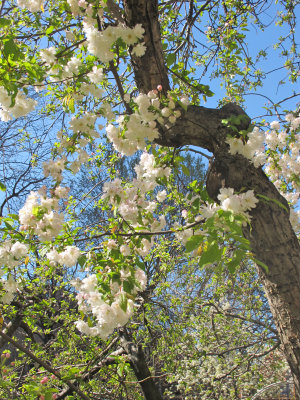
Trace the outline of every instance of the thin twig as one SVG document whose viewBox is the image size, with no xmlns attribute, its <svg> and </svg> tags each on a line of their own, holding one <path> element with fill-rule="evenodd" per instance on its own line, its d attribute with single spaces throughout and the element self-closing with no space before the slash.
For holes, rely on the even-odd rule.
<svg viewBox="0 0 300 400">
<path fill-rule="evenodd" d="M 90 398 L 85 395 L 82 391 L 71 382 L 64 379 L 62 377 L 55 369 L 50 366 L 45 362 L 37 357 L 29 350 L 21 344 L 16 341 L 7 335 L 3 332 L 0 331 L 0 336 L 8 341 L 18 349 L 27 355 L 34 361 L 43 367 L 49 372 L 68 385 L 70 389 L 78 394 L 82 400 L 90 400 Z"/>
</svg>

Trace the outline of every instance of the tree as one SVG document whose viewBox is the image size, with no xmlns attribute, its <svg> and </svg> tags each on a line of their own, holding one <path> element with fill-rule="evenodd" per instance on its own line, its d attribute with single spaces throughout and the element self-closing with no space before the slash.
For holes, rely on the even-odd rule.
<svg viewBox="0 0 300 400">
<path fill-rule="evenodd" d="M 300 306 L 299 242 L 290 222 L 290 206 L 297 195 L 299 183 L 295 162 L 299 149 L 299 141 L 296 135 L 300 122 L 297 112 L 287 114 L 286 131 L 279 132 L 281 123 L 274 121 L 271 125 L 272 131 L 264 137 L 240 106 L 248 90 L 262 85 L 263 75 L 247 52 L 245 31 L 252 17 L 260 30 L 265 28 L 261 17 L 266 1 L 256 2 L 243 1 L 204 2 L 199 4 L 170 1 L 125 0 L 121 5 L 110 0 L 104 2 L 48 2 L 45 11 L 42 1 L 18 0 L 17 5 L 8 1 L 2 2 L 0 22 L 3 30 L 0 97 L 2 121 L 27 115 L 36 105 L 27 87 L 42 88 L 48 103 L 42 113 L 48 119 L 59 111 L 64 113 L 57 142 L 52 153 L 53 159 L 44 165 L 44 174 L 54 179 L 49 198 L 45 190 L 31 195 L 17 217 L 9 214 L 4 220 L 2 256 L 6 302 L 16 291 L 16 278 L 25 276 L 21 266 L 28 265 L 27 254 L 54 273 L 59 266 L 71 267 L 77 262 L 93 274 L 77 285 L 81 307 L 97 321 L 93 329 L 83 320 L 76 325 L 82 332 L 106 336 L 116 327 L 125 324 L 133 311 L 133 299 L 137 292 L 146 288 L 146 278 L 141 261 L 155 244 L 155 237 L 174 233 L 190 252 L 194 250 L 201 266 L 212 264 L 219 268 L 224 265 L 232 271 L 246 258 L 255 261 L 294 380 L 297 394 L 300 399 Z M 82 228 L 75 220 L 81 207 L 70 199 L 66 209 L 70 219 L 63 227 L 63 216 L 57 211 L 68 192 L 59 186 L 63 169 L 75 173 L 92 156 L 112 180 L 101 186 L 103 194 L 94 204 L 111 215 L 98 224 Z M 197 146 L 212 153 L 205 186 L 191 182 L 187 197 L 175 190 L 171 172 L 183 168 L 180 153 L 186 146 Z M 291 81 L 297 82 L 296 21 L 295 12 L 297 4 L 291 1 L 280 3 L 278 23 L 289 26 L 290 32 L 279 41 Z M 135 170 L 132 183 L 121 182 L 115 167 L 118 155 L 107 152 L 107 139 L 95 129 L 97 117 L 108 120 L 106 132 L 116 151 L 128 156 L 148 146 Z M 206 108 L 199 105 L 201 100 L 213 95 L 209 87 L 192 78 L 197 64 L 223 80 L 227 95 L 220 108 Z M 260 166 L 264 161 L 270 163 L 269 173 L 275 177 L 277 189 Z M 270 110 L 283 122 L 277 101 Z M 176 208 L 181 206 L 186 224 L 182 223 Z M 199 41 L 196 31 L 210 42 Z M 263 58 L 267 54 L 261 48 L 257 55 Z M 277 188 L 287 195 L 290 205 Z M 291 53 L 285 47 L 291 40 Z M 98 309 L 92 299 L 102 304 Z M 212 206 L 208 197 L 218 203 Z M 172 227 L 168 231 L 165 227 L 166 222 Z M 262 149 L 267 151 L 267 158 L 263 156 Z"/>
</svg>

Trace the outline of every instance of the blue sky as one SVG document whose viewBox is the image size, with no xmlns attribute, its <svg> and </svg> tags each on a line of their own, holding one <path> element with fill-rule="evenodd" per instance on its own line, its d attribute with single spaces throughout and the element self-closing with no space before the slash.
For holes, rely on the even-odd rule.
<svg viewBox="0 0 300 400">
<path fill-rule="evenodd" d="M 273 4 L 266 12 L 262 18 L 266 25 L 270 25 L 262 32 L 253 24 L 249 26 L 249 31 L 247 34 L 247 45 L 250 55 L 257 54 L 260 49 L 266 50 L 268 54 L 266 59 L 261 61 L 257 66 L 265 72 L 276 70 L 267 75 L 263 83 L 263 87 L 258 89 L 256 93 L 252 90 L 252 94 L 245 96 L 245 105 L 246 111 L 250 117 L 255 119 L 259 122 L 261 116 L 265 114 L 264 106 L 268 106 L 270 104 L 267 99 L 260 95 L 265 95 L 275 102 L 279 101 L 290 96 L 295 92 L 300 94 L 300 87 L 299 83 L 293 84 L 287 80 L 285 85 L 278 86 L 278 82 L 288 76 L 288 70 L 282 67 L 285 60 L 280 54 L 280 49 L 274 50 L 273 45 L 277 43 L 280 36 L 285 36 L 289 30 L 287 25 L 281 26 L 275 25 L 276 13 L 281 6 Z M 216 94 L 213 98 L 209 98 L 205 106 L 210 107 L 216 107 L 218 100 L 225 94 L 216 80 L 209 83 L 212 91 Z M 286 109 L 295 110 L 297 105 L 300 101 L 300 96 L 283 103 L 282 110 Z M 296 41 L 300 36 L 300 29 L 296 26 L 295 35 Z M 300 18 L 300 5 L 296 9 L 296 17 Z M 298 67 L 300 69 L 300 63 Z"/>
</svg>

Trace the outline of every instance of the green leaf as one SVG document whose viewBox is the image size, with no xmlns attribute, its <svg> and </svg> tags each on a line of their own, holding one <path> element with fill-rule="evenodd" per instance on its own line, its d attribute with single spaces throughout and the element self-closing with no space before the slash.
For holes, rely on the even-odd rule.
<svg viewBox="0 0 300 400">
<path fill-rule="evenodd" d="M 237 250 L 234 254 L 232 260 L 227 263 L 227 267 L 230 273 L 234 273 L 239 265 L 241 261 L 245 255 L 245 252 L 241 250 Z"/>
<path fill-rule="evenodd" d="M 0 190 L 2 191 L 6 191 L 6 187 L 0 180 Z"/>
<path fill-rule="evenodd" d="M 68 105 L 71 112 L 74 113 L 75 111 L 75 103 L 74 98 L 71 98 Z"/>
<path fill-rule="evenodd" d="M 85 255 L 81 255 L 78 259 L 78 261 L 77 261 L 80 266 L 83 267 L 85 265 L 86 259 L 87 259 Z"/>
<path fill-rule="evenodd" d="M 181 165 L 182 170 L 183 172 L 186 176 L 190 176 L 190 171 L 187 166 L 183 164 L 184 165 Z"/>
<path fill-rule="evenodd" d="M 112 282 L 120 282 L 120 273 L 118 272 L 111 272 L 110 275 Z"/>
<path fill-rule="evenodd" d="M 289 212 L 289 211 L 286 206 L 281 203 L 281 202 L 276 199 L 270 198 L 266 196 L 261 194 L 257 194 L 257 197 L 259 197 L 267 201 L 271 201 L 278 205 L 278 206 L 282 208 L 286 211 Z"/>
<path fill-rule="evenodd" d="M 8 216 L 12 219 L 16 221 L 19 221 L 19 215 L 17 214 L 8 214 Z"/>
<path fill-rule="evenodd" d="M 207 248 L 207 249 L 202 255 L 200 259 L 200 266 L 204 266 L 208 264 L 212 264 L 213 263 L 218 262 L 221 260 L 222 252 L 223 250 L 219 248 L 218 244 L 216 243 L 214 243 Z"/>
<path fill-rule="evenodd" d="M 54 28 L 55 27 L 51 26 L 47 28 L 46 32 L 45 32 L 47 36 L 51 34 L 53 32 Z"/>
<path fill-rule="evenodd" d="M 0 18 L 0 27 L 2 27 L 7 26 L 11 24 L 11 21 L 5 18 Z"/>
<path fill-rule="evenodd" d="M 20 50 L 16 44 L 15 43 L 12 37 L 4 42 L 3 52 L 6 57 L 11 56 L 18 56 L 21 54 L 22 54 Z"/>
<path fill-rule="evenodd" d="M 45 393 L 45 400 L 49 400 L 53 399 L 52 392 L 49 392 Z"/>
<path fill-rule="evenodd" d="M 127 302 L 128 302 L 126 294 L 121 294 L 120 299 L 120 306 L 123 311 L 126 312 L 127 308 Z"/>
<path fill-rule="evenodd" d="M 166 59 L 167 66 L 169 67 L 175 63 L 176 59 L 176 53 L 172 53 L 168 54 L 168 55 Z"/>
<path fill-rule="evenodd" d="M 13 222 L 11 221 L 4 221 L 5 226 L 9 229 L 12 229 L 13 227 Z"/>
<path fill-rule="evenodd" d="M 124 291 L 130 294 L 131 294 L 134 287 L 134 283 L 132 281 L 128 280 L 124 280 L 123 283 L 123 287 Z"/>
<path fill-rule="evenodd" d="M 252 258 L 254 262 L 260 266 L 268 273 L 269 271 L 269 269 L 267 265 L 261 261 L 255 258 Z"/>
<path fill-rule="evenodd" d="M 203 236 L 201 235 L 194 235 L 187 241 L 186 246 L 186 252 L 190 252 L 196 249 L 203 241 Z"/>
<path fill-rule="evenodd" d="M 125 365 L 122 363 L 120 365 L 119 363 L 117 369 L 117 373 L 120 377 L 121 376 L 123 375 L 124 367 Z"/>
</svg>

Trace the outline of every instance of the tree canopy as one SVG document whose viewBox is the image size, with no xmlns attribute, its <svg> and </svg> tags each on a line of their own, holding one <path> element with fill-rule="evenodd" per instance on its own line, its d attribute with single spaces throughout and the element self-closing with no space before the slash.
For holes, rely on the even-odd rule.
<svg viewBox="0 0 300 400">
<path fill-rule="evenodd" d="M 0 393 L 3 398 L 48 399 L 251 399 L 259 388 L 293 378 L 295 399 L 300 399 L 300 286 L 298 199 L 299 195 L 299 141 L 300 119 L 297 87 L 299 76 L 298 27 L 297 23 L 298 1 L 242 0 L 205 1 L 89 0 L 3 0 L 0 7 L 0 102 L 1 134 L 0 210 L 1 322 L 0 340 L 2 351 Z"/>
</svg>

